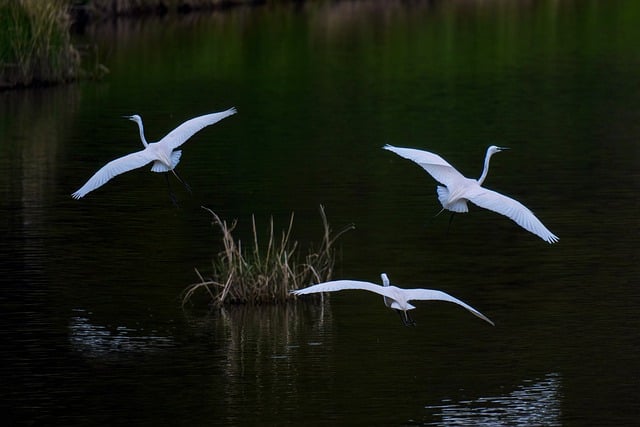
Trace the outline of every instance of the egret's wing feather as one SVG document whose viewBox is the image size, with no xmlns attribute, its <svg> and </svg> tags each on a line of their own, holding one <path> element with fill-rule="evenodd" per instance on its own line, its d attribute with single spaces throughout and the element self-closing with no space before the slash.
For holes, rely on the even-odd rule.
<svg viewBox="0 0 640 427">
<path fill-rule="evenodd" d="M 491 190 L 486 189 L 482 187 L 478 187 L 477 191 L 467 195 L 466 198 L 475 204 L 483 208 L 499 213 L 508 217 L 525 229 L 538 236 L 549 243 L 554 243 L 560 239 L 547 229 L 537 217 L 526 207 L 519 202 L 511 198 Z"/>
<path fill-rule="evenodd" d="M 318 284 L 305 288 L 292 291 L 291 293 L 295 295 L 302 295 L 314 293 L 328 292 L 332 292 L 344 290 L 365 290 L 379 294 L 383 296 L 389 296 L 389 287 L 384 287 L 373 283 L 361 281 L 349 280 L 338 280 L 336 281 L 331 281 Z"/>
<path fill-rule="evenodd" d="M 447 167 L 453 167 L 446 161 L 438 155 L 427 151 L 409 148 L 397 147 L 387 144 L 382 148 L 391 151 L 402 157 L 413 161 L 417 163 L 426 163 L 435 165 L 439 165 Z"/>
<path fill-rule="evenodd" d="M 393 152 L 400 156 L 416 163 L 424 169 L 437 181 L 447 186 L 457 181 L 466 179 L 465 177 L 439 155 L 426 151 L 408 148 L 395 147 L 390 145 L 386 145 L 382 148 Z"/>
<path fill-rule="evenodd" d="M 484 320 L 492 325 L 495 325 L 492 321 L 477 310 L 464 302 L 442 291 L 426 289 L 405 289 L 405 291 L 408 296 L 407 300 L 434 300 L 445 301 L 457 304 L 463 307 L 476 316 Z"/>
<path fill-rule="evenodd" d="M 88 193 L 103 185 L 115 176 L 143 166 L 156 159 L 151 156 L 147 150 L 142 150 L 137 152 L 129 154 L 109 162 L 95 173 L 82 187 L 72 194 L 73 199 L 78 199 L 83 197 Z"/>
<path fill-rule="evenodd" d="M 183 123 L 174 129 L 163 138 L 160 142 L 165 143 L 173 149 L 179 147 L 196 133 L 205 127 L 212 125 L 225 118 L 236 113 L 235 106 L 225 111 L 208 114 L 193 118 Z"/>
</svg>

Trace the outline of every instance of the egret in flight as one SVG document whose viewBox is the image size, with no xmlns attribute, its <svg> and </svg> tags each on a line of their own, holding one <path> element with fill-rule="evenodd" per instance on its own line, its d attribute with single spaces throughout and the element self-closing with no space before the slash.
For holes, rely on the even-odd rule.
<svg viewBox="0 0 640 427">
<path fill-rule="evenodd" d="M 236 108 L 231 108 L 225 111 L 208 114 L 193 118 L 183 123 L 157 142 L 148 143 L 144 135 L 144 128 L 140 115 L 124 116 L 138 124 L 141 139 L 144 149 L 124 156 L 111 161 L 96 172 L 82 187 L 72 194 L 73 199 L 80 199 L 90 192 L 103 185 L 114 177 L 118 175 L 154 162 L 151 169 L 154 172 L 172 172 L 180 182 L 186 185 L 174 170 L 181 157 L 181 150 L 175 150 L 196 133 L 207 126 L 212 125 L 225 118 L 236 113 Z"/>
<path fill-rule="evenodd" d="M 486 209 L 499 213 L 508 217 L 525 229 L 538 236 L 550 244 L 556 242 L 560 239 L 546 228 L 538 218 L 527 208 L 518 201 L 481 186 L 488 174 L 490 159 L 492 155 L 506 149 L 492 145 L 487 150 L 484 162 L 484 168 L 479 180 L 471 179 L 464 176 L 437 154 L 416 149 L 396 147 L 385 144 L 384 149 L 391 151 L 402 157 L 415 162 L 428 172 L 434 179 L 445 186 L 437 186 L 438 198 L 444 209 L 457 213 L 468 213 L 467 201 Z"/>
<path fill-rule="evenodd" d="M 405 289 L 390 285 L 389 280 L 386 274 L 382 272 L 381 277 L 384 287 L 370 282 L 350 280 L 343 280 L 331 281 L 310 286 L 306 288 L 291 291 L 291 294 L 298 296 L 315 293 L 330 292 L 345 290 L 364 290 L 376 293 L 383 296 L 383 299 L 386 306 L 391 308 L 398 312 L 405 326 L 415 326 L 415 323 L 407 311 L 417 308 L 408 302 L 414 300 L 435 300 L 451 302 L 460 305 L 478 317 L 494 326 L 494 323 L 481 313 L 467 304 L 441 291 L 428 289 Z"/>
</svg>

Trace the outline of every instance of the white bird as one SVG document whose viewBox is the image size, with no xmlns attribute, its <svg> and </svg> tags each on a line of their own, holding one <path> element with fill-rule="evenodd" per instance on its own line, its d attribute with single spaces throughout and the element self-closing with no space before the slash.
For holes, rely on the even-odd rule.
<svg viewBox="0 0 640 427">
<path fill-rule="evenodd" d="M 488 174 L 490 158 L 493 154 L 507 149 L 491 145 L 487 150 L 484 162 L 484 168 L 479 180 L 467 178 L 437 154 L 416 149 L 396 147 L 385 144 L 384 149 L 391 151 L 402 157 L 415 162 L 428 172 L 434 179 L 445 186 L 437 186 L 438 198 L 444 209 L 457 213 L 464 213 L 468 212 L 467 200 L 483 208 L 499 213 L 508 217 L 525 229 L 538 236 L 550 244 L 556 242 L 560 239 L 546 228 L 538 218 L 527 208 L 518 201 L 481 186 Z"/>
<path fill-rule="evenodd" d="M 481 313 L 467 304 L 441 291 L 428 289 L 405 289 L 390 285 L 389 280 L 386 274 L 382 272 L 381 277 L 384 287 L 370 282 L 350 280 L 343 280 L 331 281 L 310 286 L 306 288 L 291 291 L 290 293 L 296 296 L 315 293 L 330 292 L 345 290 L 365 290 L 376 293 L 383 296 L 385 305 L 397 311 L 406 326 L 414 326 L 415 322 L 410 317 L 408 311 L 417 308 L 408 302 L 414 300 L 435 300 L 451 302 L 460 305 L 478 317 L 493 325 L 495 324 Z"/>
<path fill-rule="evenodd" d="M 114 177 L 118 175 L 143 166 L 149 163 L 153 162 L 151 170 L 155 172 L 172 172 L 180 182 L 184 183 L 178 176 L 174 170 L 181 157 L 181 150 L 175 150 L 196 133 L 205 127 L 214 124 L 223 119 L 236 113 L 236 108 L 231 108 L 225 111 L 204 115 L 190 119 L 174 129 L 159 141 L 154 143 L 148 143 L 144 135 L 142 120 L 140 115 L 124 116 L 138 124 L 141 139 L 144 149 L 124 156 L 111 161 L 96 172 L 82 187 L 72 194 L 73 199 L 80 199 L 90 192 L 103 185 Z"/>
</svg>

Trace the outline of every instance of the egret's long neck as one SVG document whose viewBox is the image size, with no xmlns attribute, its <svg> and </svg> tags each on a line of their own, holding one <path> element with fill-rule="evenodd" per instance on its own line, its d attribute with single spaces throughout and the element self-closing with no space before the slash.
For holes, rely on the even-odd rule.
<svg viewBox="0 0 640 427">
<path fill-rule="evenodd" d="M 141 120 L 135 122 L 138 124 L 140 136 L 142 142 L 144 146 L 144 147 L 148 147 L 148 143 L 146 140 L 144 133 L 143 125 Z"/>
<path fill-rule="evenodd" d="M 479 179 L 477 180 L 478 184 L 482 185 L 487 176 L 489 168 L 490 159 L 494 152 L 489 150 L 488 149 L 484 160 L 484 168 L 482 173 Z"/>
<path fill-rule="evenodd" d="M 381 276 L 382 281 L 384 286 L 386 287 L 390 285 L 390 282 L 387 275 L 384 273 L 382 273 Z"/>
</svg>

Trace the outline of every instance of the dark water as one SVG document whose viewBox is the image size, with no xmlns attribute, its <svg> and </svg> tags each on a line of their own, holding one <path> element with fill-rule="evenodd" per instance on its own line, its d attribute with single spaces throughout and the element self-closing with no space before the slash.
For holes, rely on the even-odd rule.
<svg viewBox="0 0 640 427">
<path fill-rule="evenodd" d="M 2 196 L 0 295 L 0 398 L 4 419 L 16 424 L 367 425 L 624 425 L 636 424 L 640 409 L 637 388 L 640 376 L 638 218 L 640 114 L 640 7 L 634 1 L 426 2 L 353 2 L 247 9 L 137 21 L 120 20 L 89 29 L 87 37 L 111 71 L 104 81 L 0 94 L 0 189 Z M 413 315 L 419 326 L 405 329 L 377 296 L 357 293 L 334 294 L 329 302 L 282 307 L 232 308 L 210 313 L 179 307 L 180 291 L 197 280 L 194 266 L 206 273 L 220 243 L 202 204 L 228 219 L 239 218 L 238 233 L 248 236 L 251 213 L 265 230 L 271 214 L 282 228 L 295 210 L 295 238 L 304 246 L 320 238 L 319 204 L 324 205 L 334 230 L 353 222 L 357 228 L 342 238 L 336 277 L 376 281 L 383 271 L 398 285 L 437 288 L 462 298 L 496 322 L 493 328 L 452 304 L 422 303 Z M 513 148 L 494 157 L 486 186 L 513 196 L 531 208 L 561 240 L 551 246 L 496 214 L 478 209 L 456 218 L 447 234 L 447 215 L 439 216 L 434 181 L 417 166 L 379 148 L 386 143 L 436 151 L 469 176 L 479 176 L 486 147 L 492 143 Z M 184 119 L 233 106 L 240 112 L 199 134 L 186 144 L 179 172 L 193 187 L 193 196 L 174 184 L 181 209 L 171 206 L 163 178 L 145 168 L 120 176 L 78 202 L 69 196 L 103 163 L 141 147 L 134 124 L 118 116 L 137 113 L 143 116 L 149 140 L 157 140 Z"/>
</svg>

